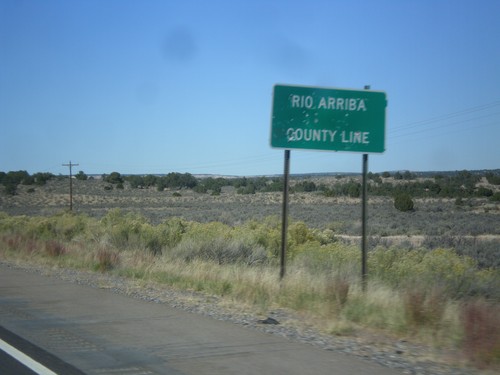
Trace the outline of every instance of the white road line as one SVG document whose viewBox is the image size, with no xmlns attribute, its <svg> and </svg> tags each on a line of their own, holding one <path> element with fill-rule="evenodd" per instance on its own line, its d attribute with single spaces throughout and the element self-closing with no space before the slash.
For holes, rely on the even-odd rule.
<svg viewBox="0 0 500 375">
<path fill-rule="evenodd" d="M 9 344 L 4 341 L 0 339 L 0 349 L 14 358 L 33 371 L 40 375 L 56 375 L 58 374 L 52 371 L 33 359 Z"/>
</svg>

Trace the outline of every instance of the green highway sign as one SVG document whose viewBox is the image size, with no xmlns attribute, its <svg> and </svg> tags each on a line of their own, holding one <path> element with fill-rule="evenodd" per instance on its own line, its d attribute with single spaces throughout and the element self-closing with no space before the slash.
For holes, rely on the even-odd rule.
<svg viewBox="0 0 500 375">
<path fill-rule="evenodd" d="M 385 117 L 387 101 L 385 92 L 363 90 L 333 89 L 301 86 L 275 85 L 273 95 L 273 106 L 271 130 L 271 146 L 276 148 L 358 152 L 367 153 L 381 153 L 385 151 Z"/>
</svg>

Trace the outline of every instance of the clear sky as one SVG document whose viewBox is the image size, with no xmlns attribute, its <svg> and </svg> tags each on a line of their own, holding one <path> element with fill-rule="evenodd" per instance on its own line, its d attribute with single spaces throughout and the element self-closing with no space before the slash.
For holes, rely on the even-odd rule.
<svg viewBox="0 0 500 375">
<path fill-rule="evenodd" d="M 363 89 L 364 85 L 387 93 L 386 152 L 369 156 L 369 170 L 375 172 L 398 170 L 427 171 L 426 170 L 500 169 L 500 1 L 496 0 L 379 0 L 375 1 L 295 0 L 181 0 L 0 0 L 0 171 L 21 170 L 67 174 L 69 169 L 60 165 L 71 161 L 87 174 L 188 172 L 195 174 L 253 175 L 280 174 L 283 170 L 283 151 L 269 146 L 273 85 L 277 83 L 338 88 Z M 292 150 L 291 173 L 361 171 L 361 154 Z"/>
</svg>

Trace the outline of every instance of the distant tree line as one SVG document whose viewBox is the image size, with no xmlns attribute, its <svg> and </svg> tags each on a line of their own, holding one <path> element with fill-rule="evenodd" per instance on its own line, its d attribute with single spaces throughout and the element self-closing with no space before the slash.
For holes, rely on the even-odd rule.
<svg viewBox="0 0 500 375">
<path fill-rule="evenodd" d="M 417 198 L 422 197 L 436 197 L 460 199 L 474 197 L 487 197 L 494 201 L 500 201 L 500 193 L 479 184 L 484 176 L 491 185 L 500 185 L 500 173 L 486 172 L 482 175 L 464 170 L 459 172 L 435 174 L 431 177 L 417 178 L 416 174 L 408 171 L 391 173 L 387 172 L 379 173 L 368 173 L 368 194 L 374 196 L 401 196 Z M 191 189 L 197 193 L 217 195 L 221 193 L 223 187 L 235 187 L 237 194 L 254 194 L 260 192 L 278 192 L 283 190 L 283 177 L 247 177 L 227 178 L 219 177 L 197 178 L 189 173 L 172 172 L 165 175 L 123 175 L 118 172 L 113 172 L 109 174 L 102 175 L 102 179 L 110 185 L 105 186 L 108 190 L 114 188 L 123 189 L 126 181 L 133 189 L 150 188 L 156 188 L 159 192 L 168 189 Z M 309 179 L 305 178 L 293 181 L 290 188 L 290 193 L 309 192 L 318 192 L 328 197 L 343 196 L 357 198 L 361 196 L 361 184 L 358 179 L 351 178 L 347 180 L 338 175 L 337 181 L 329 184 L 317 184 Z M 13 171 L 5 173 L 0 171 L 0 182 L 4 187 L 5 194 L 16 195 L 18 184 L 29 185 L 42 185 L 57 176 L 50 173 L 36 173 L 32 175 L 25 171 Z M 74 177 L 79 180 L 87 180 L 88 176 L 81 170 Z"/>
<path fill-rule="evenodd" d="M 432 178 L 416 179 L 416 175 L 409 172 L 402 173 L 397 172 L 392 176 L 386 171 L 382 175 L 375 173 L 368 173 L 369 184 L 368 185 L 368 194 L 378 196 L 395 196 L 403 194 L 413 197 L 467 198 L 474 197 L 489 197 L 493 200 L 499 200 L 500 196 L 491 189 L 477 184 L 482 180 L 482 176 L 466 171 L 461 171 L 452 175 L 445 175 L 437 174 Z M 317 186 L 317 190 L 321 191 L 328 196 L 341 196 L 360 197 L 361 185 L 358 181 L 352 179 L 347 182 L 339 182 L 328 186 L 324 185 Z M 489 173 L 485 176 L 490 184 L 500 185 L 500 175 Z M 392 177 L 397 182 L 391 181 L 385 181 L 388 177 Z"/>
<path fill-rule="evenodd" d="M 197 179 L 192 175 L 188 173 L 180 174 L 182 173 L 173 172 L 163 176 L 159 176 L 150 174 L 145 176 L 137 175 L 133 175 L 125 176 L 124 179 L 129 182 L 130 186 L 133 188 L 143 188 L 156 187 L 158 191 L 162 191 L 167 188 L 178 189 L 185 188 L 192 189 L 196 187 L 198 183 Z"/>
<path fill-rule="evenodd" d="M 53 174 L 45 172 L 41 172 L 30 175 L 27 171 L 21 170 L 20 171 L 0 172 L 0 184 L 4 185 L 4 190 L 6 194 L 11 195 L 16 195 L 18 185 L 36 185 L 40 186 L 45 185 L 47 181 L 55 177 Z"/>
<path fill-rule="evenodd" d="M 132 188 L 145 188 L 156 187 L 158 191 L 162 191 L 167 188 L 172 189 L 183 189 L 181 188 L 192 189 L 198 193 L 210 193 L 213 195 L 217 195 L 221 193 L 223 187 L 232 186 L 236 188 L 238 194 L 254 194 L 258 192 L 280 191 L 282 188 L 281 178 L 269 178 L 263 177 L 249 178 L 245 177 L 237 178 L 227 178 L 217 177 L 197 178 L 188 173 L 181 174 L 181 173 L 172 172 L 164 176 L 150 175 L 141 176 L 137 175 L 126 176 L 125 179 L 129 183 Z"/>
</svg>

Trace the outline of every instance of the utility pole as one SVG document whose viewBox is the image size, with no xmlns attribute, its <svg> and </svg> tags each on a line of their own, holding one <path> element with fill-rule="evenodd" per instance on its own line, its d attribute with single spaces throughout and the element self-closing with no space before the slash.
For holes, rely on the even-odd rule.
<svg viewBox="0 0 500 375">
<path fill-rule="evenodd" d="M 72 203 L 73 199 L 72 186 L 72 167 L 75 166 L 79 166 L 79 164 L 73 164 L 70 160 L 69 164 L 62 164 L 62 166 L 67 166 L 69 167 L 70 175 L 69 173 L 70 183 L 70 211 L 72 211 Z"/>
</svg>

